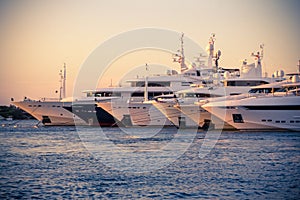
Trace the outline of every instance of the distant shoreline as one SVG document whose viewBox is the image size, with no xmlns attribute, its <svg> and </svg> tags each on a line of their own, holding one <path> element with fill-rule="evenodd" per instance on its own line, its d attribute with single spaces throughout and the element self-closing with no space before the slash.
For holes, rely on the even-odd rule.
<svg viewBox="0 0 300 200">
<path fill-rule="evenodd" d="M 7 106 L 4 105 L 0 106 L 0 115 L 2 120 L 6 120 L 10 119 L 17 120 L 21 120 L 34 119 L 31 115 L 20 109 L 13 105 Z"/>
</svg>

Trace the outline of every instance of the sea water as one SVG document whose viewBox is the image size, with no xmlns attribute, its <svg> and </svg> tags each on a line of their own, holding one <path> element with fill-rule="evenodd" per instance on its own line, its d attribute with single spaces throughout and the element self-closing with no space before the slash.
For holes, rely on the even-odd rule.
<svg viewBox="0 0 300 200">
<path fill-rule="evenodd" d="M 208 133 L 203 131 L 193 132 L 186 131 L 186 136 L 177 141 L 176 146 L 185 146 L 184 152 L 180 147 L 175 152 L 165 147 L 175 139 L 178 130 L 174 128 L 164 128 L 157 134 L 150 135 L 140 134 L 131 135 L 123 132 L 134 130 L 135 133 L 144 133 L 148 131 L 144 128 L 138 128 L 125 130 L 118 128 L 100 128 L 107 138 L 102 144 L 96 143 L 96 148 L 92 149 L 87 144 L 84 137 L 76 127 L 34 127 L 37 121 L 17 121 L 1 122 L 0 133 L 0 199 L 30 198 L 53 199 L 57 198 L 70 199 L 84 198 L 129 199 L 141 198 L 146 199 L 264 199 L 298 199 L 300 195 L 300 132 L 273 131 L 265 132 L 248 132 L 230 131 L 222 132 L 215 143 L 205 156 L 200 157 L 199 152 Z M 98 134 L 99 128 L 89 128 L 86 134 Z M 169 154 L 160 153 L 154 154 L 154 152 L 166 152 L 170 151 Z M 105 158 L 100 156 L 105 154 Z"/>
</svg>

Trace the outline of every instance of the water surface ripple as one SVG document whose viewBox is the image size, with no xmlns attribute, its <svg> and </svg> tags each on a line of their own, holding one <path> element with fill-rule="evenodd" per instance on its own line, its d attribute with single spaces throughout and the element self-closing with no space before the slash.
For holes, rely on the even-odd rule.
<svg viewBox="0 0 300 200">
<path fill-rule="evenodd" d="M 62 198 L 66 199 L 89 198 L 128 199 L 140 198 L 149 199 L 237 199 L 297 199 L 300 195 L 300 132 L 241 132 L 235 131 L 223 132 L 217 144 L 207 156 L 201 159 L 198 156 L 201 145 L 205 136 L 205 132 L 199 132 L 191 146 L 180 158 L 161 169 L 147 173 L 127 173 L 114 169 L 109 168 L 91 155 L 81 141 L 74 127 L 45 127 L 35 128 L 31 126 L 34 122 L 29 121 L 18 123 L 16 127 L 9 124 L 0 128 L 0 199 L 25 198 L 38 198 L 47 199 Z M 120 133 L 117 128 L 104 128 L 106 132 L 110 134 L 116 144 L 130 144 L 148 142 L 146 143 L 169 142 L 173 129 L 166 129 L 159 137 L 146 139 L 113 137 Z M 139 144 L 134 147 L 140 148 Z"/>
</svg>

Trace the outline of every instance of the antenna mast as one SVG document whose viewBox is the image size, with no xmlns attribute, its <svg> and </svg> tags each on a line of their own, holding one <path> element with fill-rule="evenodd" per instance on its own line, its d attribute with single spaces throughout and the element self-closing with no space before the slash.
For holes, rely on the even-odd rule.
<svg viewBox="0 0 300 200">
<path fill-rule="evenodd" d="M 215 35 L 213 32 L 209 40 L 208 53 L 209 54 L 208 61 L 208 67 L 211 68 L 212 68 L 212 62 L 214 55 L 214 45 L 216 38 L 215 39 Z"/>
<path fill-rule="evenodd" d="M 145 80 L 144 96 L 144 101 L 148 101 L 148 74 L 147 75 L 146 73 Z M 146 70 L 147 72 L 148 73 L 148 65 L 147 63 L 145 64 Z"/>
<path fill-rule="evenodd" d="M 256 57 L 257 61 L 257 67 L 256 65 L 257 75 L 260 77 L 262 77 L 262 66 L 261 62 L 263 58 L 264 50 L 264 44 L 261 44 L 260 47 L 261 51 L 259 52 L 258 50 L 257 54 L 252 53 L 251 56 L 252 56 Z"/>
<path fill-rule="evenodd" d="M 63 82 L 63 93 L 62 98 L 66 98 L 66 65 L 64 62 L 64 67 Z"/>
<path fill-rule="evenodd" d="M 181 47 L 180 50 L 176 51 L 179 53 L 174 54 L 173 57 L 173 62 L 177 62 L 180 63 L 181 68 L 181 72 L 182 72 L 187 69 L 185 62 L 184 48 L 184 44 L 183 37 L 184 39 L 184 34 L 183 32 L 180 39 L 181 43 Z"/>
<path fill-rule="evenodd" d="M 180 61 L 181 67 L 181 71 L 184 71 L 186 68 L 185 62 L 184 47 L 184 41 L 183 40 L 184 34 L 183 32 L 180 39 L 181 43 L 181 63 Z"/>
<path fill-rule="evenodd" d="M 59 74 L 60 76 L 60 87 L 59 100 L 61 100 L 66 97 L 66 65 L 64 62 L 63 72 L 61 69 Z"/>
</svg>

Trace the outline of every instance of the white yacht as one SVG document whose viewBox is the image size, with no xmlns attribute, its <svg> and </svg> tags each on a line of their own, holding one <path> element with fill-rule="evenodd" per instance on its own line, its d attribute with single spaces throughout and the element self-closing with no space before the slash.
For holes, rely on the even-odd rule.
<svg viewBox="0 0 300 200">
<path fill-rule="evenodd" d="M 191 88 L 191 89 L 176 92 L 175 98 L 166 97 L 162 96 L 157 98 L 153 105 L 159 109 L 175 126 L 180 127 L 185 127 L 185 128 L 198 126 L 201 127 L 205 126 L 206 127 L 211 120 L 211 115 L 197 104 L 194 103 L 196 102 L 210 98 L 213 98 L 225 96 L 237 96 L 246 93 L 250 90 L 251 86 L 227 86 L 221 87 L 219 86 L 214 88 L 210 87 Z M 258 79 L 253 79 L 253 82 L 258 83 L 262 84 L 262 83 L 266 84 L 271 80 L 261 78 L 259 82 Z M 245 83 L 247 80 L 238 80 Z M 223 122 L 219 125 L 223 126 Z M 219 124 L 215 122 L 215 125 Z"/>
<path fill-rule="evenodd" d="M 255 95 L 266 94 L 278 91 L 283 87 L 281 86 L 289 82 L 285 81 L 281 81 L 279 82 L 275 82 L 252 87 L 248 92 L 249 93 L 243 92 L 238 95 L 230 95 L 230 92 L 225 92 L 227 96 L 219 97 L 215 97 L 199 98 L 195 101 L 190 103 L 178 103 L 174 106 L 177 110 L 181 112 L 181 116 L 185 115 L 187 119 L 191 120 L 195 123 L 200 127 L 206 129 L 209 127 L 216 129 L 236 129 L 229 124 L 211 114 L 201 107 L 203 105 L 209 102 L 211 102 L 233 100 L 241 99 L 249 96 L 250 95 L 254 96 Z M 237 87 L 235 91 L 239 90 Z M 229 91 L 226 88 L 225 91 Z"/>
<path fill-rule="evenodd" d="M 174 125 L 152 104 L 154 96 L 165 95 L 171 95 L 178 91 L 190 88 L 194 85 L 212 84 L 213 80 L 212 76 L 214 71 L 218 71 L 210 65 L 213 58 L 214 43 L 215 39 L 213 35 L 210 39 L 210 46 L 211 52 L 209 55 L 208 62 L 210 66 L 205 66 L 201 60 L 198 67 L 194 66 L 190 68 L 186 67 L 183 44 L 183 34 L 181 40 L 181 50 L 179 50 L 180 54 L 175 55 L 174 61 L 179 62 L 181 66 L 181 74 L 173 70 L 168 72 L 166 75 L 152 76 L 138 79 L 128 80 L 128 82 L 132 84 L 130 88 L 115 88 L 115 91 L 120 93 L 120 99 L 114 99 L 109 102 L 98 102 L 97 105 L 105 110 L 112 115 L 119 121 L 123 122 L 127 126 L 165 126 Z M 220 56 L 220 51 L 216 55 L 216 60 L 218 60 Z M 220 77 L 215 77 L 216 81 L 219 81 Z M 238 72 L 233 70 L 236 75 Z M 226 73 L 225 69 L 222 73 Z"/>
<path fill-rule="evenodd" d="M 59 98 L 43 98 L 39 100 L 32 100 L 29 98 L 25 97 L 23 101 L 16 102 L 12 101 L 11 103 L 25 111 L 41 122 L 45 125 L 52 125 L 56 126 L 61 125 L 74 125 L 75 123 L 84 125 L 86 123 L 67 109 L 64 108 L 70 108 L 72 104 L 72 99 L 69 98 L 65 98 L 66 94 L 65 85 L 66 87 L 66 65 L 64 65 L 64 71 L 60 70 L 61 81 L 61 85 L 59 94 L 60 94 Z"/>
<path fill-rule="evenodd" d="M 85 125 L 84 121 L 82 119 L 75 115 L 67 109 L 64 108 L 71 108 L 72 102 L 65 99 L 60 100 L 52 99 L 32 100 L 28 98 L 26 98 L 22 101 L 17 102 L 13 102 L 11 103 L 25 111 L 31 115 L 36 119 L 42 123 L 47 126 L 57 126 L 61 125 L 65 126 L 70 125 L 75 125 L 75 121 L 78 124 Z"/>
<path fill-rule="evenodd" d="M 232 95 L 237 95 L 247 93 L 252 86 L 262 85 L 277 81 L 281 81 L 283 78 L 283 72 L 279 73 L 281 77 L 272 78 L 268 78 L 262 77 L 261 61 L 263 53 L 263 46 L 261 46 L 261 52 L 256 54 L 251 54 L 257 58 L 257 65 L 253 64 L 247 65 L 247 61 L 244 61 L 241 70 L 240 77 L 232 78 L 228 72 L 224 72 L 224 79 L 218 84 L 202 87 L 198 87 L 176 92 L 176 96 L 172 99 L 163 97 L 157 98 L 157 101 L 153 103 L 175 126 L 180 127 L 193 127 L 198 126 L 206 129 L 213 119 L 214 128 L 224 127 L 224 122 L 218 119 L 211 116 L 206 110 L 202 109 L 200 105 L 193 103 L 201 100 L 214 97 L 218 97 Z M 225 127 L 231 128 L 226 123 Z"/>
<path fill-rule="evenodd" d="M 233 99 L 228 99 L 224 101 L 216 101 L 207 103 L 201 106 L 203 108 L 215 116 L 229 124 L 235 128 L 241 130 L 253 130 L 276 129 L 282 129 L 287 130 L 300 131 L 300 95 L 299 90 L 300 86 L 299 82 L 283 84 L 283 90 L 267 94 L 262 93 L 254 95 L 249 95 L 243 98 Z"/>
<path fill-rule="evenodd" d="M 11 102 L 15 105 L 30 114 L 43 124 L 47 126 L 70 125 L 74 125 L 113 126 L 116 122 L 114 118 L 108 113 L 102 109 L 98 107 L 94 102 L 102 100 L 101 101 L 109 99 L 114 98 L 112 92 L 111 93 L 112 88 L 103 88 L 99 90 L 87 90 L 82 92 L 86 95 L 84 97 L 76 98 L 65 98 L 66 94 L 65 90 L 66 80 L 66 66 L 64 66 L 64 71 L 60 72 L 61 77 L 61 81 L 60 94 L 59 98 L 43 98 L 39 100 L 32 100 L 26 97 L 25 97 L 23 101 L 17 102 Z"/>
<path fill-rule="evenodd" d="M 155 97 L 163 95 L 174 95 L 175 92 L 178 91 L 191 88 L 191 85 L 195 84 L 196 85 L 202 84 L 203 81 L 200 76 L 198 77 L 190 77 L 190 75 L 186 75 L 186 73 L 191 74 L 196 74 L 195 69 L 191 69 L 186 71 L 182 74 L 163 75 L 157 76 L 149 76 L 146 81 L 144 78 L 129 80 L 127 81 L 131 83 L 131 87 L 123 87 L 115 88 L 111 91 L 115 96 L 119 96 L 119 98 L 115 98 L 110 101 L 98 101 L 97 105 L 102 108 L 113 116 L 119 121 L 123 122 L 127 126 L 162 126 L 164 125 L 169 126 L 174 125 L 152 104 Z"/>
</svg>

